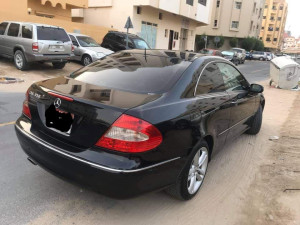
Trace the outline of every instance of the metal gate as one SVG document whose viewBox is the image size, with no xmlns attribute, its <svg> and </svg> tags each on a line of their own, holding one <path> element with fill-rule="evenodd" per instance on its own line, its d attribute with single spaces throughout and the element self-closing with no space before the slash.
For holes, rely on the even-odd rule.
<svg viewBox="0 0 300 225">
<path fill-rule="evenodd" d="M 148 22 L 142 21 L 141 36 L 145 41 L 149 44 L 150 48 L 155 49 L 156 47 L 157 29 L 157 24 L 155 24 Z"/>
</svg>

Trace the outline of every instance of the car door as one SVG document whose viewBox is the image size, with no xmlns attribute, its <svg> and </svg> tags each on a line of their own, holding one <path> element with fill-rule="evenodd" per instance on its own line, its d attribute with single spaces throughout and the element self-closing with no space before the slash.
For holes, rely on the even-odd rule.
<svg viewBox="0 0 300 225">
<path fill-rule="evenodd" d="M 2 55 L 6 55 L 5 51 L 6 53 L 7 49 L 6 51 L 6 45 L 4 44 L 5 40 L 6 28 L 7 30 L 8 23 L 6 22 L 4 22 L 0 24 L 0 54 Z"/>
<path fill-rule="evenodd" d="M 196 99 L 196 107 L 202 113 L 201 126 L 202 126 L 201 130 L 205 130 L 205 133 L 213 136 L 215 145 L 215 150 L 220 149 L 220 145 L 222 147 L 226 140 L 227 132 L 230 122 L 230 101 L 229 96 L 225 89 L 224 82 L 221 74 L 215 62 L 209 62 L 204 68 L 200 74 L 197 83 L 195 93 Z"/>
<path fill-rule="evenodd" d="M 14 47 L 20 43 L 20 36 L 19 38 L 20 32 L 20 24 L 18 23 L 10 23 L 7 33 L 6 44 L 7 48 L 7 52 L 8 56 L 13 56 L 14 54 Z"/>
<path fill-rule="evenodd" d="M 74 37 L 76 36 L 70 35 L 69 36 L 70 38 L 74 47 L 74 57 L 73 55 L 72 60 L 82 61 L 81 60 L 81 59 L 83 52 L 76 38 Z"/>
<path fill-rule="evenodd" d="M 223 77 L 226 90 L 229 95 L 230 101 L 230 119 L 229 132 L 227 136 L 227 141 L 238 136 L 244 132 L 245 130 L 249 128 L 249 122 L 251 118 L 257 110 L 259 104 L 256 100 L 256 95 L 248 92 L 250 86 L 248 82 L 240 72 L 233 66 L 227 63 L 224 62 L 220 63 L 216 63 Z"/>
</svg>

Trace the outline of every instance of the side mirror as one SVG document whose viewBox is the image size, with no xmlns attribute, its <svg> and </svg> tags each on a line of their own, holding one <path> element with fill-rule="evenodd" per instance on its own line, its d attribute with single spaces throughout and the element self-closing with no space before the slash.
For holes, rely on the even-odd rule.
<svg viewBox="0 0 300 225">
<path fill-rule="evenodd" d="M 250 87 L 249 91 L 253 93 L 262 93 L 264 91 L 264 87 L 258 84 L 251 84 Z"/>
<path fill-rule="evenodd" d="M 74 41 L 72 42 L 75 47 L 79 47 L 78 43 Z"/>
</svg>

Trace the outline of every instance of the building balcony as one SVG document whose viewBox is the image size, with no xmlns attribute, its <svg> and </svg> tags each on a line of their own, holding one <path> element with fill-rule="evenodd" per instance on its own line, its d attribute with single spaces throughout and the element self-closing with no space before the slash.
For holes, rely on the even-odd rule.
<svg viewBox="0 0 300 225">
<path fill-rule="evenodd" d="M 73 8 L 87 8 L 88 6 L 88 0 L 79 0 L 73 1 L 75 0 L 41 0 L 41 4 L 45 5 L 48 2 L 50 2 L 53 7 L 56 7 L 57 5 L 61 5 L 63 9 L 66 9 L 67 7 L 67 5 L 69 5 Z"/>
<path fill-rule="evenodd" d="M 73 19 L 74 18 L 84 18 L 84 10 L 82 9 L 72 9 L 71 14 Z"/>
</svg>

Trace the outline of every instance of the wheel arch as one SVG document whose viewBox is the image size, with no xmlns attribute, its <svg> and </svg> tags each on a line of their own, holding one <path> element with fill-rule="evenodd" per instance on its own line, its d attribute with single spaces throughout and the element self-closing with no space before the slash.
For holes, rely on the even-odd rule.
<svg viewBox="0 0 300 225">
<path fill-rule="evenodd" d="M 211 157 L 213 151 L 214 145 L 214 140 L 212 135 L 206 135 L 202 140 L 206 141 L 207 145 L 208 143 L 209 149 L 209 153 Z"/>
</svg>

